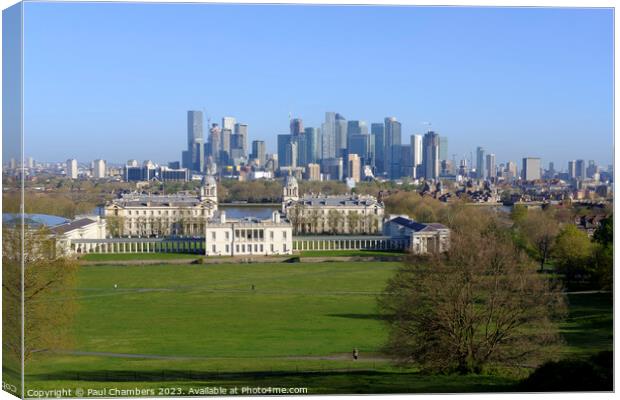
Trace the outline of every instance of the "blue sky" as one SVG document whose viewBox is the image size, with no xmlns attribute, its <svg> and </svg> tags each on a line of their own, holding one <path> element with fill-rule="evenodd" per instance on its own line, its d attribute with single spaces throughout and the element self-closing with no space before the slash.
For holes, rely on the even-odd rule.
<svg viewBox="0 0 620 400">
<path fill-rule="evenodd" d="M 403 143 L 412 133 L 424 133 L 423 121 L 431 121 L 435 130 L 449 138 L 449 153 L 460 158 L 480 145 L 497 156 L 498 163 L 533 155 L 564 169 L 569 158 L 594 159 L 606 166 L 613 161 L 613 12 L 609 9 L 463 8 L 219 5 L 200 4 L 26 3 L 24 11 L 25 62 L 24 89 L 26 155 L 49 161 L 77 157 L 81 162 L 101 157 L 117 163 L 131 158 L 161 161 L 179 160 L 186 141 L 186 110 L 204 108 L 214 123 L 229 115 L 249 124 L 249 138 L 266 140 L 269 153 L 275 150 L 276 134 L 287 133 L 289 112 L 304 119 L 304 126 L 320 126 L 326 111 L 336 111 L 348 118 L 377 122 L 394 115 L 403 123 Z"/>
</svg>

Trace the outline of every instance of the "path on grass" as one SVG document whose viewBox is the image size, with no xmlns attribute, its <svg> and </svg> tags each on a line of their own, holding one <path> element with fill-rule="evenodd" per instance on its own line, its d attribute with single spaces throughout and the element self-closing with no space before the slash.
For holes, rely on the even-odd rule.
<svg viewBox="0 0 620 400">
<path fill-rule="evenodd" d="M 80 356 L 90 356 L 120 358 L 145 359 L 172 360 L 216 360 L 239 359 L 257 359 L 286 360 L 299 361 L 308 360 L 343 361 L 352 360 L 351 354 L 347 353 L 343 353 L 320 356 L 249 356 L 227 357 L 223 356 L 217 357 L 195 356 L 160 355 L 148 354 L 121 353 L 109 352 L 70 351 L 62 350 L 50 351 L 56 354 Z M 357 361 L 388 362 L 392 360 L 390 358 L 373 355 L 365 356 L 362 352 Z"/>
</svg>

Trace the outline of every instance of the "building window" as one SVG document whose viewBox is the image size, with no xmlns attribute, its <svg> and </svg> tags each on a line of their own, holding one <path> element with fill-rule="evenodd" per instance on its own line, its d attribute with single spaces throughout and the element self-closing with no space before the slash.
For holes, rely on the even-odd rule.
<svg viewBox="0 0 620 400">
<path fill-rule="evenodd" d="M 270 239 L 274 240 L 272 239 L 274 239 L 274 232 L 272 231 L 270 231 Z"/>
<path fill-rule="evenodd" d="M 229 232 L 227 232 L 229 231 L 225 232 L 225 236 L 226 240 L 229 240 Z"/>
<path fill-rule="evenodd" d="M 216 251 L 216 245 L 212 245 L 212 252 L 215 253 Z"/>
<path fill-rule="evenodd" d="M 260 247 L 260 252 L 262 253 L 264 250 L 263 244 L 261 244 Z"/>
<path fill-rule="evenodd" d="M 216 238 L 216 232 L 212 232 L 212 239 L 215 240 Z"/>
<path fill-rule="evenodd" d="M 239 244 L 235 245 L 235 250 L 238 254 L 239 250 L 239 245 L 237 245 Z"/>
<path fill-rule="evenodd" d="M 271 253 L 274 253 L 274 244 L 271 244 L 270 249 L 271 249 Z"/>
<path fill-rule="evenodd" d="M 287 248 L 286 244 L 283 244 L 283 252 L 287 252 Z"/>
<path fill-rule="evenodd" d="M 228 254 L 230 252 L 230 248 L 228 244 L 227 244 L 225 248 L 226 248 L 226 253 Z"/>
<path fill-rule="evenodd" d="M 287 240 L 285 239 L 287 239 L 287 232 L 285 231 L 283 231 L 283 239 Z"/>
</svg>

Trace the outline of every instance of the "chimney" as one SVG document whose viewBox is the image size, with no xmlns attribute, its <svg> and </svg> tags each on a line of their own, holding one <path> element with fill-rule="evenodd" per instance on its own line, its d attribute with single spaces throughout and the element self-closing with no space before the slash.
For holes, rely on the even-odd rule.
<svg viewBox="0 0 620 400">
<path fill-rule="evenodd" d="M 221 224 L 225 224 L 226 222 L 226 212 L 224 211 L 220 211 L 220 222 Z"/>
<path fill-rule="evenodd" d="M 280 213 L 278 211 L 274 211 L 272 215 L 272 219 L 274 223 L 280 223 Z"/>
</svg>

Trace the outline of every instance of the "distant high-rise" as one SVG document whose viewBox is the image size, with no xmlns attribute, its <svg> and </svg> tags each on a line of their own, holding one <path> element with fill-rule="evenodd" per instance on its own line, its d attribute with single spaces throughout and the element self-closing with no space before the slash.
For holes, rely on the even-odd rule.
<svg viewBox="0 0 620 400">
<path fill-rule="evenodd" d="M 483 179 L 485 175 L 485 152 L 483 147 L 477 147 L 476 153 L 477 157 L 476 170 L 476 177 L 480 179 Z"/>
<path fill-rule="evenodd" d="M 197 139 L 203 139 L 203 115 L 202 111 L 187 111 L 187 139 L 188 149 L 190 149 Z"/>
<path fill-rule="evenodd" d="M 356 154 L 348 154 L 348 158 L 347 177 L 352 178 L 355 183 L 360 182 L 361 170 L 361 164 L 360 157 Z"/>
<path fill-rule="evenodd" d="M 513 181 L 517 179 L 518 175 L 517 167 L 517 163 L 512 161 L 508 161 L 506 165 L 506 167 L 505 172 L 506 172 L 505 176 L 508 181 Z"/>
<path fill-rule="evenodd" d="M 410 136 L 411 141 L 410 145 L 412 154 L 412 165 L 413 169 L 412 173 L 414 178 L 419 178 L 422 176 L 418 176 L 418 171 L 422 164 L 423 156 L 422 139 L 422 135 L 415 134 Z"/>
<path fill-rule="evenodd" d="M 255 139 L 252 143 L 252 158 L 256 159 L 261 167 L 264 167 L 266 162 L 266 146 L 264 141 L 256 140 Z"/>
<path fill-rule="evenodd" d="M 347 148 L 347 136 L 348 138 L 347 131 L 347 120 L 340 114 L 336 112 L 335 119 L 335 149 L 337 157 L 341 155 L 343 150 Z"/>
<path fill-rule="evenodd" d="M 319 181 L 320 179 L 320 165 L 316 163 L 310 163 L 307 165 L 306 172 L 306 179 L 312 181 Z"/>
<path fill-rule="evenodd" d="M 448 138 L 442 135 L 439 139 L 439 157 L 440 161 L 448 160 L 449 159 L 448 152 Z"/>
<path fill-rule="evenodd" d="M 292 118 L 290 122 L 290 134 L 295 136 L 301 134 L 304 130 L 303 126 L 303 122 L 301 118 Z"/>
<path fill-rule="evenodd" d="M 183 162 L 183 167 L 193 171 L 203 171 L 204 167 L 204 143 L 203 120 L 203 111 L 187 111 L 187 149 L 183 154 L 182 160 Z"/>
<path fill-rule="evenodd" d="M 227 129 L 231 131 L 232 132 L 234 131 L 234 127 L 236 123 L 236 118 L 232 117 L 223 117 L 222 120 L 222 130 Z"/>
<path fill-rule="evenodd" d="M 540 171 L 541 167 L 541 162 L 540 158 L 528 157 L 522 159 L 522 178 L 527 181 L 536 180 L 541 179 L 541 175 Z"/>
<path fill-rule="evenodd" d="M 347 124 L 347 139 L 349 143 L 353 135 L 368 135 L 369 133 L 367 124 L 365 121 L 357 120 L 350 120 Z"/>
<path fill-rule="evenodd" d="M 400 177 L 414 177 L 413 154 L 412 148 L 410 144 L 407 145 L 401 145 L 401 153 L 400 160 L 401 168 Z"/>
<path fill-rule="evenodd" d="M 580 160 L 576 160 L 575 167 L 575 171 L 576 169 L 575 175 L 576 179 L 581 180 L 585 180 L 586 178 L 586 165 L 584 160 L 582 159 L 578 159 Z"/>
<path fill-rule="evenodd" d="M 234 133 L 236 136 L 235 147 L 242 149 L 242 155 L 245 156 L 247 155 L 247 148 L 248 128 L 247 124 L 240 123 L 236 123 L 234 127 Z"/>
<path fill-rule="evenodd" d="M 288 134 L 279 134 L 277 137 L 277 146 L 278 162 L 280 167 L 284 167 L 291 166 L 291 152 L 290 154 L 291 149 L 289 145 L 292 141 L 292 135 Z"/>
<path fill-rule="evenodd" d="M 73 179 L 77 179 L 78 177 L 78 163 L 76 159 L 68 159 L 66 162 L 66 176 L 69 178 Z"/>
<path fill-rule="evenodd" d="M 428 131 L 423 138 L 423 161 L 424 177 L 426 180 L 437 179 L 440 173 L 439 150 L 439 135 L 432 131 Z"/>
<path fill-rule="evenodd" d="M 221 133 L 221 143 L 220 154 L 219 159 L 222 164 L 227 164 L 230 156 L 231 150 L 231 142 L 232 130 L 227 128 L 222 128 Z"/>
<path fill-rule="evenodd" d="M 96 178 L 104 178 L 106 175 L 106 161 L 101 159 L 98 159 L 93 161 L 93 177 Z"/>
<path fill-rule="evenodd" d="M 322 130 L 321 159 L 332 158 L 336 156 L 336 112 L 325 112 L 325 121 L 322 125 Z"/>
<path fill-rule="evenodd" d="M 385 171 L 384 162 L 385 151 L 384 147 L 384 139 L 385 127 L 383 123 L 371 123 L 371 136 L 374 138 L 373 161 L 376 168 L 380 173 Z"/>
<path fill-rule="evenodd" d="M 306 138 L 306 147 L 307 153 L 306 158 L 309 162 L 314 163 L 318 161 L 321 157 L 321 140 L 320 129 L 316 128 L 309 127 L 304 130 Z"/>
<path fill-rule="evenodd" d="M 401 166 L 400 168 L 401 142 L 401 123 L 397 121 L 395 117 L 388 117 L 384 119 L 385 129 L 384 158 L 384 163 L 390 179 L 400 178 Z"/>
<path fill-rule="evenodd" d="M 568 172 L 569 178 L 574 179 L 576 178 L 576 164 L 575 160 L 570 160 L 572 161 L 568 161 Z"/>
<path fill-rule="evenodd" d="M 213 123 L 209 131 L 210 154 L 209 154 L 212 158 L 213 162 L 219 162 L 219 154 L 221 147 L 221 130 L 217 123 Z"/>
<path fill-rule="evenodd" d="M 491 153 L 488 153 L 486 157 L 486 177 L 490 179 L 494 179 L 497 177 L 496 160 L 495 154 Z"/>
<path fill-rule="evenodd" d="M 356 154 L 359 156 L 363 165 L 370 165 L 370 141 L 371 135 L 367 134 L 354 134 L 349 137 L 349 145 L 348 147 L 349 153 Z"/>
</svg>

